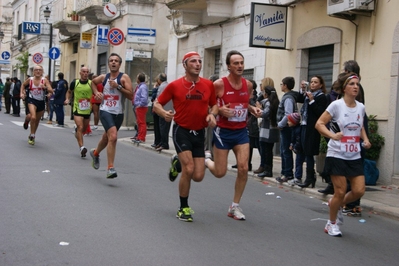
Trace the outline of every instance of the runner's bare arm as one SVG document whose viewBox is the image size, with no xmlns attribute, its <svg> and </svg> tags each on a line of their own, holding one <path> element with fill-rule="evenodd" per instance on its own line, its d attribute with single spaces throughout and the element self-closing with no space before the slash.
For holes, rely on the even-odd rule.
<svg viewBox="0 0 399 266">
<path fill-rule="evenodd" d="M 133 98 L 133 88 L 132 83 L 130 77 L 126 74 L 124 74 L 121 79 L 122 87 L 121 92 L 127 99 L 132 100 Z"/>
</svg>

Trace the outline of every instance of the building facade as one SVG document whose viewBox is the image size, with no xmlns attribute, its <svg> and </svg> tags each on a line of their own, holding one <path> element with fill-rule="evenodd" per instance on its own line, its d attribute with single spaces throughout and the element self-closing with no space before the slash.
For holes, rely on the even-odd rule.
<svg viewBox="0 0 399 266">
<path fill-rule="evenodd" d="M 386 141 L 378 163 L 380 174 L 379 182 L 386 184 L 399 184 L 399 147 L 396 143 L 399 135 L 398 98 L 399 82 L 398 78 L 399 66 L 399 18 L 397 14 L 399 7 L 399 1 L 355 0 L 278 0 L 255 1 L 261 3 L 288 6 L 287 21 L 287 38 L 286 49 L 250 48 L 249 43 L 251 0 L 220 0 L 216 1 L 196 0 L 173 0 L 165 2 L 171 11 L 171 29 L 168 58 L 168 73 L 177 77 L 184 73 L 179 60 L 186 51 L 197 50 L 204 58 L 202 75 L 206 77 L 216 72 L 221 76 L 228 74 L 223 60 L 227 52 L 234 49 L 244 53 L 247 77 L 253 78 L 259 85 L 261 78 L 270 77 L 278 84 L 286 75 L 295 77 L 297 89 L 302 79 L 307 80 L 313 75 L 319 74 L 324 77 L 329 87 L 342 70 L 344 61 L 356 59 L 361 69 L 361 82 L 365 90 L 366 112 L 370 115 L 376 115 L 379 123 L 379 133 L 384 136 Z"/>
</svg>

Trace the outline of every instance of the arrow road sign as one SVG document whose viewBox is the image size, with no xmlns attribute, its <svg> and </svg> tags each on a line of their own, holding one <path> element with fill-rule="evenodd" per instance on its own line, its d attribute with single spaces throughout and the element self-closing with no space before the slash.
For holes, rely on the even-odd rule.
<svg viewBox="0 0 399 266">
<path fill-rule="evenodd" d="M 10 59 L 10 55 L 11 56 L 9 52 L 7 51 L 6 51 L 2 52 L 1 56 L 2 54 L 2 59 L 6 60 Z"/>
<path fill-rule="evenodd" d="M 55 60 L 59 58 L 60 54 L 60 49 L 56 47 L 52 47 L 52 49 L 51 47 L 48 54 L 50 59 Z"/>
<path fill-rule="evenodd" d="M 155 43 L 156 33 L 156 29 L 144 28 L 128 28 L 126 39 L 127 42 L 138 43 L 156 44 Z"/>
</svg>

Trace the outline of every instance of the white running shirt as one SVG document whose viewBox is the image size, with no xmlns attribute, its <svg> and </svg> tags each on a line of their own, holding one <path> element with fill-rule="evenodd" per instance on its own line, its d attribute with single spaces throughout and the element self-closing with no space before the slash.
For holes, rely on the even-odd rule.
<svg viewBox="0 0 399 266">
<path fill-rule="evenodd" d="M 346 160 L 355 160 L 361 158 L 360 151 L 361 150 L 360 143 L 361 130 L 363 126 L 363 121 L 365 113 L 365 108 L 363 104 L 357 101 L 356 102 L 356 106 L 353 108 L 347 107 L 343 99 L 338 100 L 334 101 L 328 106 L 326 110 L 332 117 L 332 121 L 337 123 L 343 135 L 342 139 L 338 141 L 336 140 L 330 139 L 328 143 L 327 157 L 331 157 L 338 158 Z"/>
</svg>

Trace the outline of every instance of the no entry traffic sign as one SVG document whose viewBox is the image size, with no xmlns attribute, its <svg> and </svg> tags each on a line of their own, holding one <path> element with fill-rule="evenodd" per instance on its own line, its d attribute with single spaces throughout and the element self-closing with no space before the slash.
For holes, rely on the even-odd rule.
<svg viewBox="0 0 399 266">
<path fill-rule="evenodd" d="M 108 31 L 108 36 L 107 36 L 109 43 L 116 46 L 116 45 L 120 45 L 124 40 L 124 35 L 122 31 L 118 28 L 113 28 Z"/>
<path fill-rule="evenodd" d="M 43 55 L 40 53 L 35 53 L 32 58 L 32 59 L 34 63 L 39 64 L 43 61 Z"/>
</svg>

